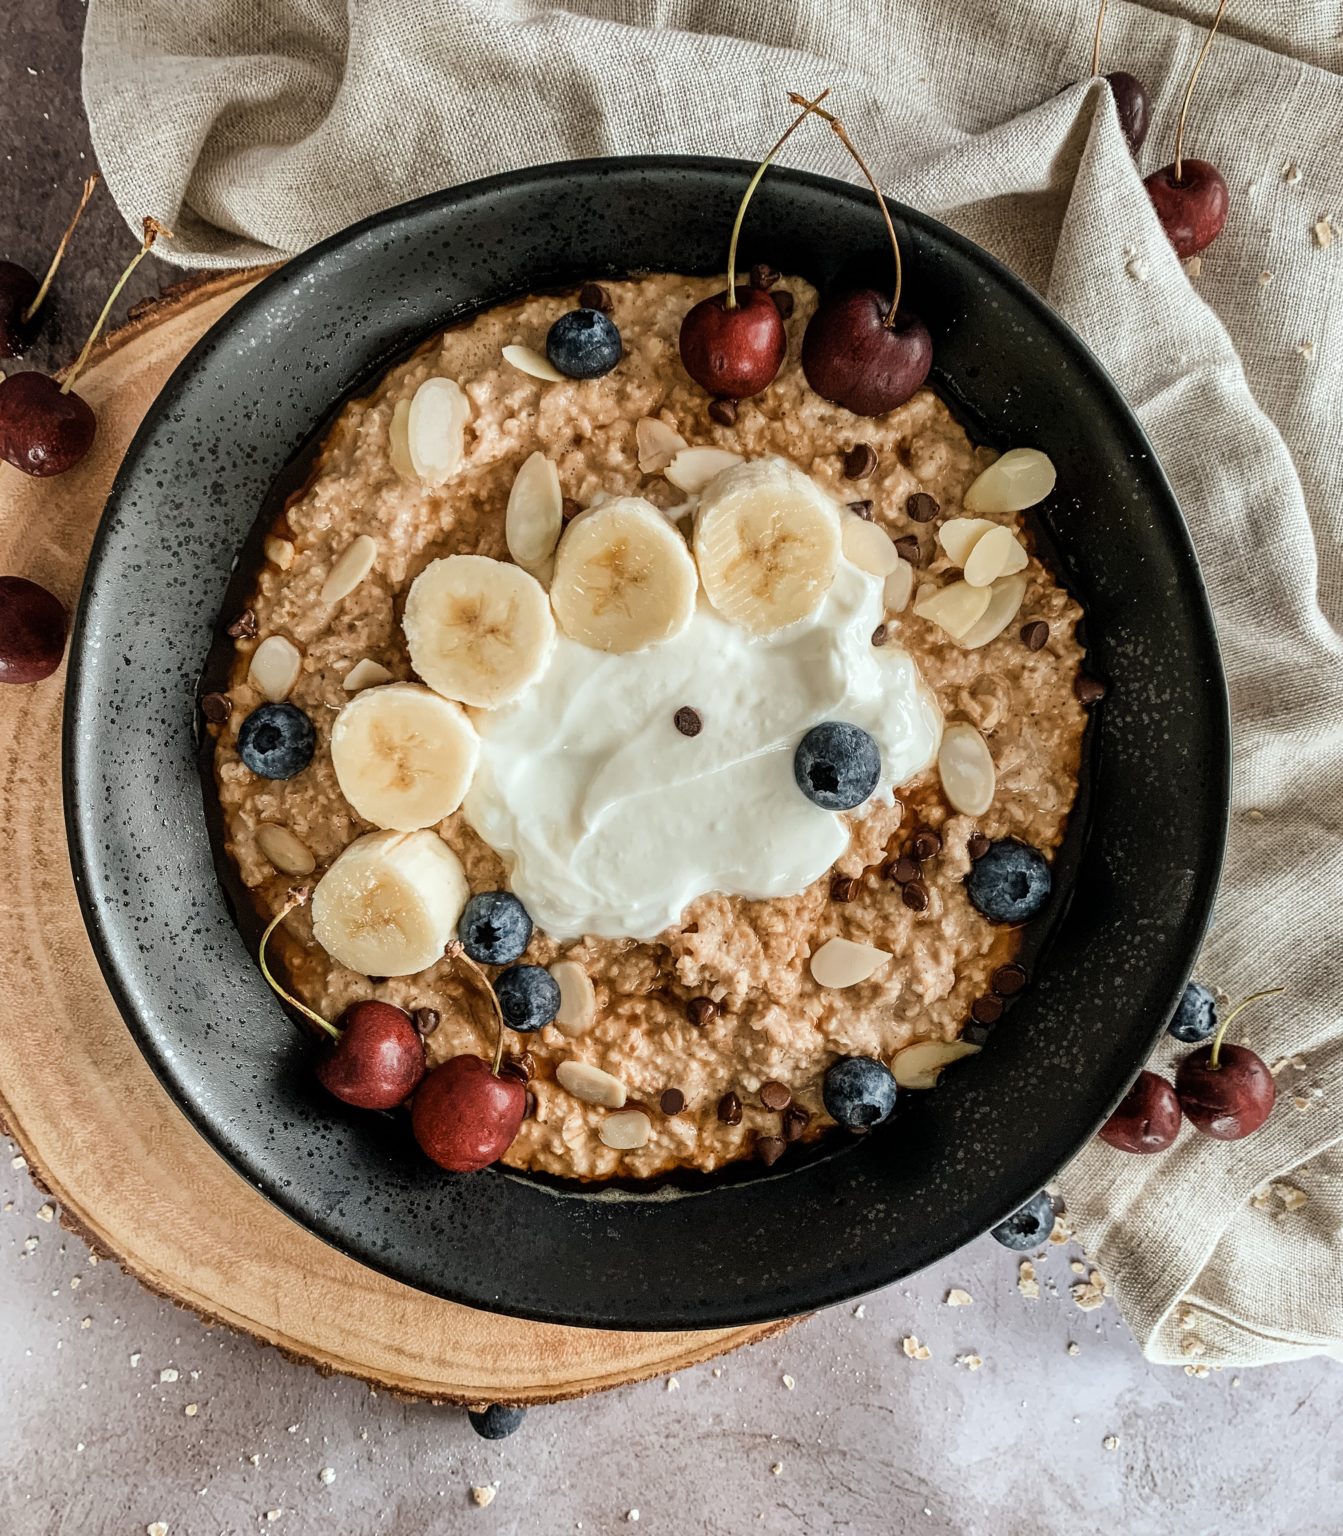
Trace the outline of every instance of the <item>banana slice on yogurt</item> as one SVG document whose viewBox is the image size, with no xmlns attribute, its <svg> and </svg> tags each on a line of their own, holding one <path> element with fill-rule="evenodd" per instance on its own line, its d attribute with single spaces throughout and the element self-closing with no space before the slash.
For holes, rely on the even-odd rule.
<svg viewBox="0 0 1343 1536">
<path fill-rule="evenodd" d="M 334 724 L 331 737 L 332 762 L 340 790 L 361 818 L 387 830 L 412 831 L 432 826 L 458 809 L 471 783 L 479 755 L 479 737 L 461 706 L 416 683 L 393 683 L 364 690 L 342 708 Z"/>
<path fill-rule="evenodd" d="M 723 617 L 759 635 L 767 635 L 815 614 L 834 581 L 841 549 L 841 521 L 836 503 L 806 475 L 780 458 L 755 460 L 723 470 L 704 487 L 695 517 L 693 542 L 700 575 L 709 601 Z"/>
<path fill-rule="evenodd" d="M 314 888 L 311 905 L 314 937 L 338 963 L 362 975 L 389 977 L 416 974 L 440 960 L 455 931 L 470 890 L 459 858 L 434 831 L 419 830 L 407 833 L 388 831 L 369 834 L 348 845 Z"/>
</svg>

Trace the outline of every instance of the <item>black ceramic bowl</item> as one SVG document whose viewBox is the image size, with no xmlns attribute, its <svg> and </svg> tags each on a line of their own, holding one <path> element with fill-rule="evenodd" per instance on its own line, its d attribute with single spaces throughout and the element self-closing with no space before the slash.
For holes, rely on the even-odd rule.
<svg viewBox="0 0 1343 1536">
<path fill-rule="evenodd" d="M 1051 1177 L 1095 1130 L 1139 1067 L 1179 996 L 1205 928 L 1218 875 L 1227 806 L 1228 726 L 1223 679 L 1205 593 L 1180 513 L 1139 425 L 1091 354 L 1043 304 L 982 251 L 923 215 L 897 207 L 910 295 L 936 339 L 935 384 L 981 442 L 1043 447 L 1059 466 L 1059 485 L 1037 520 L 1063 577 L 1085 604 L 1092 666 L 1111 686 L 1090 730 L 1087 792 L 1059 867 L 1062 893 L 1030 988 L 978 1057 L 958 1065 L 933 1093 L 911 1094 L 888 1127 L 795 1167 L 740 1172 L 699 1189 L 581 1193 L 497 1170 L 445 1177 L 418 1155 L 401 1118 L 346 1112 L 314 1085 L 303 1042 L 264 983 L 216 876 L 197 766 L 196 691 L 227 616 L 238 553 L 337 404 L 446 321 L 528 289 L 640 268 L 716 272 L 749 166 L 727 161 L 653 159 L 578 163 L 520 172 L 424 199 L 372 219 L 296 258 L 241 301 L 182 363 L 145 421 L 118 477 L 91 559 L 72 649 L 65 729 L 65 788 L 74 873 L 92 940 L 129 1026 L 174 1099 L 238 1170 L 293 1217 L 346 1252 L 411 1284 L 459 1301 L 546 1321 L 638 1329 L 724 1326 L 800 1312 L 880 1286 L 945 1254 L 1005 1216 Z M 883 237 L 868 193 L 820 178 L 771 170 L 751 207 L 744 264 L 761 258 L 815 281 Z"/>
</svg>

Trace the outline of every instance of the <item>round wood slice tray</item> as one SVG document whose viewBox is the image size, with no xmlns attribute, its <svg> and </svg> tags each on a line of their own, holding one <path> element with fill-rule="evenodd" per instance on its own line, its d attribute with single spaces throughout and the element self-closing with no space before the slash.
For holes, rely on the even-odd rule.
<svg viewBox="0 0 1343 1536">
<path fill-rule="evenodd" d="M 0 689 L 0 838 L 8 887 L 0 911 L 0 1124 L 23 1150 L 36 1180 L 59 1202 L 65 1223 L 153 1290 L 215 1322 L 224 1322 L 319 1368 L 355 1375 L 401 1393 L 466 1403 L 556 1401 L 683 1368 L 784 1329 L 786 1322 L 700 1332 L 618 1332 L 535 1324 L 474 1310 L 420 1293 L 348 1259 L 285 1217 L 217 1155 L 170 1100 L 136 1047 L 106 989 L 79 912 L 68 862 L 59 770 L 63 672 L 38 685 Z M 100 345 L 78 386 L 99 417 L 98 437 L 86 462 L 57 480 L 35 481 L 0 463 L 0 570 L 39 581 L 74 609 L 90 544 L 117 467 L 150 403 L 188 349 L 258 278 L 253 271 L 186 283 L 133 312 L 130 322 Z"/>
</svg>

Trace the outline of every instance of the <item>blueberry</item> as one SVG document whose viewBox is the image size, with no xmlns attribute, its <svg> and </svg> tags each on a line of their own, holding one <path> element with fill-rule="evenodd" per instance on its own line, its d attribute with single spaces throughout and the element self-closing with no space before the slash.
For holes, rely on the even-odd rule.
<svg viewBox="0 0 1343 1536">
<path fill-rule="evenodd" d="M 556 981 L 543 966 L 527 965 L 511 965 L 499 975 L 495 982 L 495 990 L 505 1021 L 511 1029 L 520 1032 L 533 1032 L 552 1022 L 560 1004 L 560 990 Z"/>
<path fill-rule="evenodd" d="M 592 379 L 609 373 L 622 358 L 622 344 L 619 330 L 606 315 L 597 310 L 580 308 L 566 313 L 554 322 L 547 336 L 546 349 L 549 360 L 562 374 L 575 379 Z"/>
<path fill-rule="evenodd" d="M 480 1411 L 468 1410 L 468 1417 L 472 1427 L 480 1437 L 489 1440 L 500 1440 L 514 1433 L 521 1425 L 526 1416 L 526 1409 L 519 1407 L 511 1407 L 496 1403 Z"/>
<path fill-rule="evenodd" d="M 897 1093 L 895 1080 L 883 1063 L 871 1057 L 841 1057 L 827 1071 L 823 1085 L 823 1101 L 827 1112 L 840 1124 L 854 1130 L 865 1130 L 886 1120 L 894 1110 Z"/>
<path fill-rule="evenodd" d="M 826 810 L 841 811 L 855 808 L 868 799 L 878 784 L 881 770 L 880 750 L 871 735 L 850 723 L 830 721 L 815 726 L 804 735 L 795 752 L 794 773 L 798 786 L 809 799 Z"/>
<path fill-rule="evenodd" d="M 1167 1030 L 1168 1034 L 1181 1042 L 1193 1044 L 1207 1040 L 1215 1033 L 1218 1023 L 1215 998 L 1211 990 L 1192 980 L 1187 986 Z"/>
<path fill-rule="evenodd" d="M 313 757 L 315 746 L 315 732 L 311 721 L 302 710 L 287 702 L 269 702 L 261 705 L 246 718 L 238 733 L 238 752 L 245 765 L 259 776 L 277 780 L 290 779 L 307 767 Z"/>
<path fill-rule="evenodd" d="M 458 936 L 468 956 L 480 964 L 506 965 L 519 958 L 527 947 L 534 928 L 524 905 L 510 892 L 496 891 L 480 893 L 470 898 L 458 923 Z"/>
<path fill-rule="evenodd" d="M 970 900 L 980 913 L 993 923 L 1019 924 L 1033 917 L 1043 908 L 1051 893 L 1052 879 L 1049 863 L 1041 852 L 1014 838 L 1006 838 L 991 844 L 987 852 L 972 865 L 965 882 Z"/>
<path fill-rule="evenodd" d="M 1014 1251 L 1028 1251 L 1045 1243 L 1053 1229 L 1057 1211 L 1056 1203 L 1047 1192 L 1042 1190 L 1032 1197 L 1027 1203 L 997 1226 L 991 1229 L 992 1236 L 1002 1245 Z"/>
</svg>

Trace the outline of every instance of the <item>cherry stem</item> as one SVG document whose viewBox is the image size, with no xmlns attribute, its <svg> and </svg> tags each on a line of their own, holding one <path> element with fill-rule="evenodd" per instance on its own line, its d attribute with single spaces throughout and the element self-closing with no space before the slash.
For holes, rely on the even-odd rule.
<svg viewBox="0 0 1343 1536">
<path fill-rule="evenodd" d="M 506 1026 L 496 992 L 481 967 L 467 955 L 459 941 L 454 940 L 446 947 L 445 956 L 450 962 L 460 962 L 478 983 L 490 1000 L 491 1008 L 497 1024 L 497 1032 L 494 1057 L 491 1069 L 493 1075 L 498 1076 L 502 1060 L 504 1038 Z"/>
<path fill-rule="evenodd" d="M 1177 124 L 1174 160 L 1174 181 L 1176 185 L 1182 185 L 1182 155 L 1184 134 L 1187 116 L 1196 84 L 1218 28 L 1227 4 L 1227 0 L 1219 0 L 1217 10 L 1201 49 L 1193 67 L 1182 104 Z"/>
<path fill-rule="evenodd" d="M 113 306 L 133 272 L 153 247 L 158 237 L 173 238 L 172 232 L 152 218 L 145 218 L 143 225 L 142 247 L 123 272 L 108 298 L 80 354 L 66 375 L 60 393 L 65 394 L 70 392 L 108 318 Z"/>
<path fill-rule="evenodd" d="M 311 892 L 308 887 L 295 887 L 290 889 L 285 902 L 266 928 L 261 938 L 258 953 L 259 965 L 264 978 L 273 991 L 292 1007 L 327 1033 L 332 1039 L 339 1041 L 342 1033 L 336 1026 L 300 1001 L 284 988 L 271 972 L 266 959 L 266 947 L 274 931 L 289 913 L 308 901 Z"/>
<path fill-rule="evenodd" d="M 731 235 L 728 256 L 726 309 L 731 310 L 737 308 L 736 289 L 736 257 L 740 233 L 747 208 L 755 191 L 765 172 L 789 137 L 804 120 L 829 93 L 828 87 L 810 102 L 796 93 L 789 93 L 789 100 L 805 108 L 778 139 L 758 167 L 749 182 L 738 207 Z"/>
<path fill-rule="evenodd" d="M 1221 1023 L 1214 1037 L 1208 1063 L 1208 1069 L 1214 1071 L 1219 1069 L 1220 1063 L 1219 1054 L 1223 1038 L 1230 1023 L 1249 1006 L 1257 1001 L 1283 993 L 1286 988 L 1278 987 L 1254 993 L 1247 997 L 1234 1007 Z"/>
<path fill-rule="evenodd" d="M 1100 64 L 1102 33 L 1107 0 L 1100 0 L 1099 10 L 1096 22 L 1093 44 L 1091 63 L 1091 77 L 1096 77 L 1100 71 Z"/>
<path fill-rule="evenodd" d="M 841 121 L 833 115 L 810 104 L 816 114 L 828 122 L 863 174 L 876 198 L 885 223 L 894 256 L 895 280 L 893 298 L 883 324 L 888 329 L 895 325 L 901 294 L 903 277 L 901 251 L 886 200 L 870 170 L 850 138 Z M 796 103 L 802 100 L 794 93 L 790 93 L 790 100 Z"/>
<path fill-rule="evenodd" d="M 22 313 L 21 320 L 26 324 L 32 321 L 47 296 L 70 241 L 100 179 L 96 173 L 84 181 L 82 193 L 79 203 L 58 245 L 37 293 L 33 300 Z"/>
</svg>

